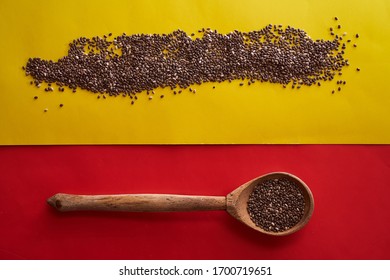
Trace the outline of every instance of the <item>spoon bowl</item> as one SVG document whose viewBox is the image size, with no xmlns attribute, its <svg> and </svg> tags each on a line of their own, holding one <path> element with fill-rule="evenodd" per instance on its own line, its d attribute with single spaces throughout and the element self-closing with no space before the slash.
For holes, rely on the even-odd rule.
<svg viewBox="0 0 390 280">
<path fill-rule="evenodd" d="M 311 217 L 314 209 L 314 199 L 311 191 L 307 185 L 299 178 L 289 173 L 281 172 L 274 172 L 256 178 L 242 185 L 227 195 L 227 212 L 234 217 L 251 228 L 268 235 L 279 236 L 288 235 L 297 231 L 304 227 L 307 224 Z M 247 210 L 247 204 L 251 193 L 253 192 L 254 188 L 265 181 L 275 179 L 281 179 L 285 178 L 295 183 L 295 184 L 302 192 L 305 204 L 304 212 L 300 221 L 292 227 L 284 231 L 278 232 L 267 231 L 255 224 L 251 219 L 248 211 Z"/>
<path fill-rule="evenodd" d="M 162 194 L 132 194 L 98 195 L 80 195 L 59 193 L 51 197 L 47 200 L 48 204 L 61 212 L 72 211 L 116 211 L 139 212 L 157 212 L 190 211 L 225 210 L 232 216 L 253 229 L 265 234 L 276 236 L 281 236 L 290 234 L 299 230 L 307 224 L 312 215 L 314 207 L 314 201 L 313 196 L 308 186 L 299 178 L 291 174 L 283 172 L 274 172 L 256 178 L 242 185 L 230 193 L 226 196 L 210 196 L 188 195 Z M 274 179 L 281 179 L 284 178 L 294 182 L 297 187 L 300 188 L 304 198 L 305 206 L 303 215 L 300 221 L 292 227 L 284 231 L 278 232 L 267 231 L 257 226 L 251 219 L 247 209 L 247 205 L 250 195 L 256 186 L 267 180 Z"/>
</svg>

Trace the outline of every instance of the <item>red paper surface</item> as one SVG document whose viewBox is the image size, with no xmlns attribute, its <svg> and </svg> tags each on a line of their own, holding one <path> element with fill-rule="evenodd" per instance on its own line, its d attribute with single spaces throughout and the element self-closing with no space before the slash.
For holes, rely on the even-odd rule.
<svg viewBox="0 0 390 280">
<path fill-rule="evenodd" d="M 228 145 L 224 146 L 54 146 L 0 147 L 0 259 L 390 259 L 390 202 L 390 146 L 364 145 Z M 261 234 L 245 226 L 224 212 L 158 213 L 59 213 L 46 204 L 45 199 L 58 192 L 85 194 L 131 193 L 159 193 L 225 195 L 251 178 L 273 171 L 285 171 L 297 175 L 309 185 L 315 198 L 315 207 L 312 219 L 304 229 L 289 236 L 273 237 Z"/>
</svg>

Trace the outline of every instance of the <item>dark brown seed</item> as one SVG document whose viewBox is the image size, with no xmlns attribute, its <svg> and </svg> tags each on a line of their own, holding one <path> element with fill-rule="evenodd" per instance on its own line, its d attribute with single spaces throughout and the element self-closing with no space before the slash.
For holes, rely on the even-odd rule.
<svg viewBox="0 0 390 280">
<path fill-rule="evenodd" d="M 286 178 L 281 178 L 279 179 L 270 179 L 256 185 L 249 197 L 247 205 L 247 211 L 252 221 L 259 227 L 267 231 L 276 232 L 284 231 L 293 227 L 302 219 L 304 213 L 305 205 L 304 197 L 300 189 L 295 183 Z"/>
<path fill-rule="evenodd" d="M 354 45 L 352 46 L 356 48 L 358 46 L 356 44 L 352 44 Z"/>
<path fill-rule="evenodd" d="M 294 88 L 314 85 L 322 81 L 330 81 L 348 64 L 343 56 L 345 46 L 340 44 L 341 37 L 337 35 L 337 40 L 313 40 L 302 30 L 289 26 L 269 25 L 260 30 L 248 32 L 234 31 L 227 34 L 221 34 L 209 28 L 200 29 L 202 37 L 191 40 L 185 32 L 177 30 L 169 34 L 146 34 L 122 35 L 108 41 L 107 36 L 90 38 L 80 37 L 69 44 L 68 54 L 57 62 L 30 57 L 24 70 L 34 79 L 37 88 L 41 82 L 57 84 L 61 88 L 65 85 L 74 92 L 79 88 L 102 94 L 114 97 L 121 95 L 136 99 L 135 94 L 145 92 L 154 94 L 154 88 L 163 87 L 187 89 L 195 93 L 191 87 L 205 82 L 218 83 L 228 81 L 241 80 L 242 85 L 246 79 L 249 85 L 257 81 L 275 83 L 283 85 L 293 84 Z M 114 53 L 119 49 L 121 54 Z M 52 90 L 51 85 L 46 91 Z"/>
<path fill-rule="evenodd" d="M 164 98 L 164 95 L 160 95 L 160 98 Z"/>
<path fill-rule="evenodd" d="M 357 71 L 360 71 L 360 68 L 356 68 Z"/>
<path fill-rule="evenodd" d="M 63 108 L 61 107 L 65 106 L 63 104 L 59 104 L 59 107 Z"/>
<path fill-rule="evenodd" d="M 359 38 L 359 34 L 356 34 L 355 37 L 358 38 Z"/>
<path fill-rule="evenodd" d="M 332 90 L 332 94 L 336 93 L 334 92 L 336 91 Z"/>
<path fill-rule="evenodd" d="M 34 96 L 35 101 L 37 98 L 38 100 L 38 96 Z"/>
<path fill-rule="evenodd" d="M 339 30 L 341 27 L 341 25 L 336 26 L 338 27 Z"/>
<path fill-rule="evenodd" d="M 338 17 L 333 18 L 337 21 L 338 19 Z"/>
<path fill-rule="evenodd" d="M 338 91 L 341 91 L 341 87 L 338 87 Z"/>
</svg>

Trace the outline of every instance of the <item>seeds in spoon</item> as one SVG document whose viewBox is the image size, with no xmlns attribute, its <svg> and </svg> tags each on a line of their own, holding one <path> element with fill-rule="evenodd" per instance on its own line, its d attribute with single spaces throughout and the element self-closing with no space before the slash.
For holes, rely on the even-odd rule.
<svg viewBox="0 0 390 280">
<path fill-rule="evenodd" d="M 247 206 L 247 210 L 252 221 L 259 227 L 266 231 L 275 232 L 283 232 L 295 226 L 302 218 L 304 214 L 305 204 L 304 198 L 302 193 L 298 186 L 292 181 L 286 178 L 282 178 L 278 179 L 270 179 L 258 184 L 250 195 Z"/>
</svg>

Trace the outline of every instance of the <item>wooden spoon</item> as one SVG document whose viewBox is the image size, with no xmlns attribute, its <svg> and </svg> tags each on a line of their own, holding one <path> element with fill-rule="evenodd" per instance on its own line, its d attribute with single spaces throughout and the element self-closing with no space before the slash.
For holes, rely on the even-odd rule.
<svg viewBox="0 0 390 280">
<path fill-rule="evenodd" d="M 278 236 L 287 235 L 297 231 L 306 225 L 312 215 L 314 208 L 314 201 L 313 196 L 308 186 L 299 178 L 291 174 L 283 172 L 274 172 L 256 178 L 242 185 L 230 193 L 226 196 L 209 196 L 187 195 L 155 194 L 131 194 L 109 195 L 78 195 L 58 193 L 47 200 L 48 204 L 60 211 L 78 211 L 82 210 L 91 211 L 117 211 L 140 212 L 159 212 L 182 211 L 217 210 L 225 210 L 232 216 L 248 226 L 260 232 L 270 235 Z M 289 229 L 281 232 L 273 232 L 267 231 L 257 226 L 250 218 L 247 208 L 247 202 L 251 193 L 256 186 L 266 180 L 286 178 L 296 183 L 303 193 L 305 204 L 304 214 L 302 218 L 296 225 Z"/>
</svg>

